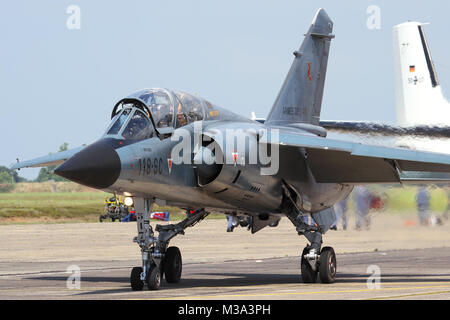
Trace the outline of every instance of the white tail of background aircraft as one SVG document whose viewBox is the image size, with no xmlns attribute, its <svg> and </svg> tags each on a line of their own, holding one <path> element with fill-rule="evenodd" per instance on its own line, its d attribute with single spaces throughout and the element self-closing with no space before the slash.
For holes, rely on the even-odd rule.
<svg viewBox="0 0 450 320">
<path fill-rule="evenodd" d="M 320 125 L 325 127 L 331 137 L 348 139 L 356 141 L 362 141 L 384 145 L 388 143 L 398 147 L 443 153 L 450 153 L 450 139 L 443 137 L 437 138 L 433 136 L 433 129 L 437 127 L 444 129 L 450 127 L 450 104 L 444 97 L 437 76 L 423 29 L 423 24 L 419 22 L 407 22 L 393 26 L 394 68 L 395 91 L 397 122 L 393 129 L 399 127 L 410 127 L 412 132 L 416 126 L 430 133 L 429 138 L 425 135 L 396 136 L 393 130 L 391 130 L 392 136 L 388 142 L 387 138 L 381 139 L 373 133 L 385 132 L 388 128 L 382 124 L 370 123 L 350 121 L 339 121 L 321 120 Z M 265 119 L 258 119 L 253 112 L 252 119 L 263 123 Z M 366 133 L 366 136 L 354 135 L 355 132 Z"/>
<path fill-rule="evenodd" d="M 448 126 L 450 123 L 450 104 L 444 97 L 441 90 L 425 36 L 422 23 L 416 22 L 407 22 L 393 26 L 394 64 L 395 88 L 397 119 L 398 125 L 403 126 L 426 125 L 441 125 Z"/>
</svg>

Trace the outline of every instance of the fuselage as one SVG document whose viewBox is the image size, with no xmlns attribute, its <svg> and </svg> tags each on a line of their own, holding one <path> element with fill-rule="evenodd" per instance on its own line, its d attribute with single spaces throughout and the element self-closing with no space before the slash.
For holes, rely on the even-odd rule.
<svg viewBox="0 0 450 320">
<path fill-rule="evenodd" d="M 205 100 L 185 93 L 163 89 L 149 89 L 140 91 L 122 100 L 114 108 L 111 124 L 102 138 L 86 149 L 93 155 L 99 148 L 102 151 L 92 156 L 83 154 L 84 150 L 59 167 L 55 172 L 76 182 L 107 191 L 121 193 L 140 198 L 153 198 L 161 203 L 187 208 L 210 208 L 220 212 L 240 212 L 250 214 L 282 214 L 283 191 L 282 184 L 288 184 L 297 194 L 299 204 L 304 211 L 313 212 L 325 209 L 348 195 L 353 187 L 348 185 L 316 183 L 307 165 L 304 151 L 298 148 L 281 147 L 276 153 L 272 150 L 268 152 L 258 143 L 259 135 L 267 131 L 276 129 L 240 116 L 216 106 Z M 92 164 L 89 172 L 81 170 L 84 162 L 95 163 L 107 154 L 110 163 L 100 177 Z M 209 160 L 204 158 L 211 148 L 211 141 L 217 144 L 213 157 L 220 153 L 222 161 L 204 164 Z M 112 150 L 117 154 L 120 164 L 116 161 Z M 265 159 L 270 155 L 270 163 Z M 77 170 L 72 170 L 70 166 L 75 166 Z M 113 172 L 108 177 L 108 169 Z M 239 140 L 245 141 L 239 146 Z M 275 166 L 275 170 L 267 170 Z"/>
</svg>

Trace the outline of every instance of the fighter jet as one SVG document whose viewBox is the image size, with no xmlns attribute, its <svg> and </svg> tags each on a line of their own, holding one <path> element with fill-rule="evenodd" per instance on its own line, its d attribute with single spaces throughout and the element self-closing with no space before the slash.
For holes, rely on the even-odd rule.
<svg viewBox="0 0 450 320">
<path fill-rule="evenodd" d="M 110 124 L 101 138 L 88 146 L 13 164 L 13 169 L 59 164 L 54 173 L 80 184 L 106 191 L 124 195 L 126 204 L 134 203 L 137 213 L 137 236 L 133 239 L 141 248 L 142 265 L 131 269 L 130 282 L 132 290 L 159 289 L 164 278 L 169 283 L 177 283 L 181 280 L 182 260 L 179 248 L 169 245 L 170 240 L 206 217 L 209 212 L 215 212 L 252 217 L 252 234 L 286 216 L 293 223 L 299 236 L 306 236 L 309 243 L 303 250 L 301 257 L 301 275 L 304 283 L 315 283 L 319 278 L 322 283 L 334 283 L 337 269 L 336 255 L 332 247 L 322 247 L 322 237 L 335 221 L 333 205 L 348 196 L 355 185 L 371 183 L 402 183 L 401 173 L 409 171 L 438 172 L 450 172 L 450 155 L 371 145 L 327 138 L 327 131 L 319 125 L 322 100 L 333 25 L 325 10 L 318 9 L 299 49 L 294 52 L 293 62 L 270 112 L 263 123 L 238 115 L 197 96 L 175 90 L 156 88 L 141 90 L 121 99 L 113 108 Z M 148 220 L 153 203 L 176 206 L 188 210 L 187 218 L 175 224 L 151 226 Z M 315 225 L 305 223 L 304 216 L 313 216 Z"/>
</svg>

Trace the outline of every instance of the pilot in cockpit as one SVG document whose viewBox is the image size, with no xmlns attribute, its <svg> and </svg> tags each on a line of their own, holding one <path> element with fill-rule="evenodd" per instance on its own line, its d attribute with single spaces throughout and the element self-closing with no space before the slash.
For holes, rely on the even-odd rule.
<svg viewBox="0 0 450 320">
<path fill-rule="evenodd" d="M 151 112 L 153 116 L 157 127 L 159 128 L 172 126 L 173 114 L 173 108 L 171 105 L 163 104 L 157 104 L 152 106 L 151 111 Z"/>
<path fill-rule="evenodd" d="M 173 114 L 173 107 L 169 99 L 166 94 L 154 93 L 149 96 L 148 103 L 148 107 L 153 117 L 156 127 L 160 128 L 164 127 L 168 127 L 172 126 Z"/>
<path fill-rule="evenodd" d="M 184 113 L 183 112 L 182 104 L 178 101 L 177 111 L 176 118 L 176 128 L 182 127 L 183 126 L 187 124 L 187 120 Z"/>
</svg>

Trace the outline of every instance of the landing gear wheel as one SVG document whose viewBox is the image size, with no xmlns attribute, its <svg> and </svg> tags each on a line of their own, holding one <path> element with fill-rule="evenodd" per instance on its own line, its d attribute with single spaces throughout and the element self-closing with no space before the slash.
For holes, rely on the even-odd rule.
<svg viewBox="0 0 450 320">
<path fill-rule="evenodd" d="M 147 277 L 147 285 L 149 290 L 157 290 L 160 288 L 161 282 L 161 272 L 158 266 L 153 265 L 150 270 Z"/>
<path fill-rule="evenodd" d="M 180 251 L 178 247 L 169 247 L 166 252 L 163 263 L 163 270 L 167 283 L 177 283 L 181 280 L 182 266 L 182 260 Z"/>
<path fill-rule="evenodd" d="M 315 283 L 317 279 L 317 276 L 318 272 L 313 270 L 310 264 L 307 259 L 303 258 L 308 252 L 309 248 L 305 247 L 302 253 L 301 260 L 301 273 L 302 279 L 304 283 Z"/>
<path fill-rule="evenodd" d="M 138 291 L 142 290 L 144 286 L 144 282 L 140 279 L 140 276 L 143 271 L 143 268 L 141 267 L 133 267 L 130 277 L 130 282 L 131 286 L 134 291 Z"/>
<path fill-rule="evenodd" d="M 332 283 L 335 281 L 336 271 L 337 271 L 336 256 L 334 251 L 333 248 L 329 247 L 324 247 L 321 252 L 320 257 L 319 273 L 320 279 L 322 283 Z"/>
</svg>

